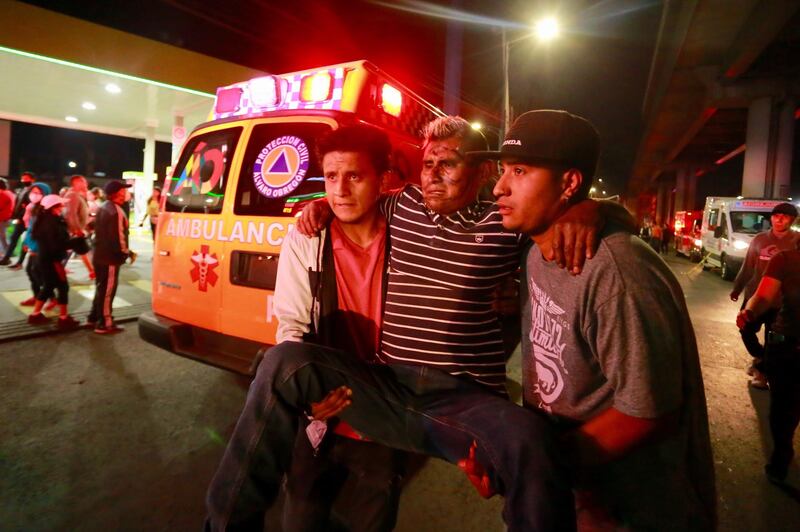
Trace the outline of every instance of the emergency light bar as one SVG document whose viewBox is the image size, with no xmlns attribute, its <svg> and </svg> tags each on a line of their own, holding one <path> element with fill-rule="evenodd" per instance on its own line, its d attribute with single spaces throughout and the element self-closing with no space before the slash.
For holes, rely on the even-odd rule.
<svg viewBox="0 0 800 532">
<path fill-rule="evenodd" d="M 304 77 L 301 82 L 300 99 L 305 102 L 320 102 L 330 99 L 331 95 L 331 90 L 333 85 L 331 75 L 327 72 L 318 72 Z"/>
<path fill-rule="evenodd" d="M 286 81 L 276 76 L 267 76 L 265 77 L 255 78 L 249 81 L 250 95 L 250 101 L 255 105 L 259 107 L 272 107 L 280 103 L 283 93 L 282 88 Z"/>
<path fill-rule="evenodd" d="M 393 116 L 398 117 L 400 116 L 402 108 L 402 95 L 400 91 L 388 84 L 383 84 L 381 92 L 381 107 L 388 113 Z"/>
<path fill-rule="evenodd" d="M 215 106 L 209 120 L 264 117 L 266 113 L 299 110 L 339 111 L 358 114 L 361 119 L 380 126 L 404 131 L 413 136 L 418 136 L 422 126 L 438 116 L 443 116 L 442 112 L 367 61 L 355 61 L 315 69 L 276 75 L 262 76 L 217 89 Z"/>
<path fill-rule="evenodd" d="M 739 208 L 747 207 L 750 208 L 771 209 L 782 202 L 778 200 L 767 200 L 763 201 L 755 200 L 740 200 L 735 202 L 735 206 Z"/>
</svg>

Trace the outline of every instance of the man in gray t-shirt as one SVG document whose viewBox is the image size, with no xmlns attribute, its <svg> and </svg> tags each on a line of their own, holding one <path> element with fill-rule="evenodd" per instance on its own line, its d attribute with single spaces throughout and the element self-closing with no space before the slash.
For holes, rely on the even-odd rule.
<svg viewBox="0 0 800 532">
<path fill-rule="evenodd" d="M 472 156 L 500 158 L 503 172 L 494 190 L 505 228 L 530 235 L 534 245 L 527 254 L 523 279 L 523 381 L 525 406 L 547 412 L 563 430 L 563 446 L 574 470 L 579 528 L 587 527 L 665 530 L 713 530 L 716 522 L 716 495 L 704 390 L 694 333 L 680 286 L 664 262 L 644 242 L 612 226 L 605 229 L 596 255 L 580 276 L 570 276 L 547 259 L 552 253 L 552 220 L 569 205 L 587 196 L 599 155 L 597 132 L 588 121 L 562 111 L 532 111 L 519 116 L 506 135 L 501 151 L 476 153 Z"/>
</svg>

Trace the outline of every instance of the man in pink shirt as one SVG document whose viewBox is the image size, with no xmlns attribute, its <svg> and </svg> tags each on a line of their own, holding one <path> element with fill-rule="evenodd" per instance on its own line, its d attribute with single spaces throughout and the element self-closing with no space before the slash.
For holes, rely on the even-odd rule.
<svg viewBox="0 0 800 532">
<path fill-rule="evenodd" d="M 378 207 L 382 178 L 389 168 L 391 145 L 385 133 L 371 126 L 355 125 L 332 131 L 319 140 L 316 151 L 322 167 L 327 199 L 335 217 L 328 228 L 317 237 L 308 238 L 295 231 L 290 233 L 282 247 L 277 276 L 273 309 L 278 320 L 277 341 L 311 342 L 340 349 L 342 354 L 353 355 L 366 362 L 375 363 L 380 334 L 386 251 L 386 222 Z M 341 388 L 332 392 L 327 399 L 311 405 L 308 425 L 302 422 L 294 447 L 292 463 L 287 476 L 283 526 L 286 531 L 327 529 L 333 503 L 338 498 L 347 497 L 348 513 L 342 516 L 350 530 L 392 530 L 395 524 L 401 483 L 407 454 L 367 440 L 335 416 L 342 405 L 347 405 L 349 390 Z M 354 487 L 340 496 L 346 480 Z"/>
</svg>

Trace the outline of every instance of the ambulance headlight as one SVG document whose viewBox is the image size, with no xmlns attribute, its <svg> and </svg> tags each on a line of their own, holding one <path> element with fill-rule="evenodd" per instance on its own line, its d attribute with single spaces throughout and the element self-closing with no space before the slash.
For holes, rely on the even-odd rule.
<svg viewBox="0 0 800 532">
<path fill-rule="evenodd" d="M 702 247 L 702 240 L 700 239 L 695 239 L 694 241 L 694 245 L 697 247 Z"/>
<path fill-rule="evenodd" d="M 745 241 L 736 239 L 733 242 L 733 244 L 734 248 L 738 250 L 744 250 L 748 248 L 749 247 L 749 243 Z"/>
</svg>

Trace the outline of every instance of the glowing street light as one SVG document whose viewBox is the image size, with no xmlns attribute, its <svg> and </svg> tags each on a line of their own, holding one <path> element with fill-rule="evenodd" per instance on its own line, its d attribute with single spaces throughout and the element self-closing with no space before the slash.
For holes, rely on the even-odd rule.
<svg viewBox="0 0 800 532">
<path fill-rule="evenodd" d="M 77 163 L 74 161 L 69 161 L 68 163 L 68 167 L 73 169 L 77 167 Z"/>
<path fill-rule="evenodd" d="M 560 35 L 560 28 L 557 19 L 554 17 L 546 17 L 536 22 L 535 27 L 535 34 L 540 41 L 547 42 L 551 41 Z"/>
<path fill-rule="evenodd" d="M 482 125 L 480 122 L 472 122 L 471 125 L 472 129 L 476 130 L 477 131 L 481 130 L 483 126 Z"/>
<path fill-rule="evenodd" d="M 510 50 L 512 43 L 507 37 L 506 28 L 502 29 L 502 49 L 503 83 L 503 120 L 501 126 L 501 137 L 504 135 L 510 125 L 510 116 L 509 71 L 509 62 Z M 559 36 L 560 32 L 560 27 L 556 18 L 551 16 L 538 20 L 531 29 L 532 33 L 542 42 L 550 42 Z"/>
</svg>

